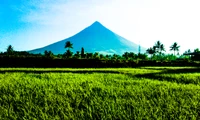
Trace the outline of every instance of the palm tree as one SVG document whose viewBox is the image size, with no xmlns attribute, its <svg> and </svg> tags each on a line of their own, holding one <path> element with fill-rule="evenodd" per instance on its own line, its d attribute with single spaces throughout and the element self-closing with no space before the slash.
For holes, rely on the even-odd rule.
<svg viewBox="0 0 200 120">
<path fill-rule="evenodd" d="M 158 40 L 155 45 L 158 49 L 161 45 L 161 42 Z"/>
<path fill-rule="evenodd" d="M 14 49 L 13 49 L 12 45 L 9 45 L 7 49 L 7 53 L 9 54 L 13 54 L 14 53 Z"/>
<path fill-rule="evenodd" d="M 150 48 L 147 49 L 146 52 L 151 55 L 151 61 L 152 59 L 152 55 L 156 53 L 155 48 L 150 47 Z"/>
<path fill-rule="evenodd" d="M 187 52 L 190 53 L 191 51 L 189 48 Z"/>
<path fill-rule="evenodd" d="M 154 49 L 156 49 L 156 53 L 157 51 L 160 55 L 162 51 L 165 51 L 164 45 L 159 41 L 157 41 L 155 45 Z"/>
<path fill-rule="evenodd" d="M 160 49 L 161 53 L 163 51 L 165 51 L 164 45 L 162 44 L 161 44 Z"/>
<path fill-rule="evenodd" d="M 70 58 L 73 54 L 70 50 L 72 47 L 73 49 L 73 44 L 69 41 L 68 40 L 65 44 L 65 48 L 69 48 L 68 49 L 65 53 L 64 55 L 68 58 Z"/>
<path fill-rule="evenodd" d="M 175 57 L 175 52 L 178 51 L 179 51 L 180 46 L 178 46 L 177 42 L 174 42 L 170 47 L 170 51 L 174 51 L 174 59 Z"/>
<path fill-rule="evenodd" d="M 71 49 L 72 47 L 73 49 L 73 44 L 69 41 L 68 40 L 65 44 L 65 48 Z"/>
<path fill-rule="evenodd" d="M 157 41 L 153 48 L 154 50 L 155 48 L 155 53 L 158 53 L 161 58 L 162 51 L 165 51 L 164 45 L 159 41 Z"/>
</svg>

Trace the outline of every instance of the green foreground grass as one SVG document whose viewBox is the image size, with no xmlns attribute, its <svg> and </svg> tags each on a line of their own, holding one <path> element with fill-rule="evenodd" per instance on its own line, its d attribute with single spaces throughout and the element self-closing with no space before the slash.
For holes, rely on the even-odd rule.
<svg viewBox="0 0 200 120">
<path fill-rule="evenodd" d="M 163 68 L 149 67 L 147 68 L 137 68 L 133 69 L 129 68 L 113 69 L 41 69 L 11 68 L 1 68 L 0 79 L 0 119 L 46 119 L 50 120 L 61 119 L 138 119 L 198 119 L 198 114 L 200 111 L 200 74 L 199 70 L 188 70 L 194 68 Z M 188 69 L 184 72 L 178 70 L 180 69 Z M 69 73 L 67 72 L 80 71 L 76 73 Z M 9 72 L 13 70 L 14 71 L 18 70 L 20 72 Z M 36 71 L 40 71 L 42 73 L 34 73 Z M 26 71 L 31 71 L 32 73 L 26 73 Z M 78 73 L 81 71 L 85 71 L 85 73 Z M 4 73 L 1 71 L 7 71 Z M 60 71 L 64 71 L 61 74 Z M 117 71 L 116 73 L 111 71 Z"/>
</svg>

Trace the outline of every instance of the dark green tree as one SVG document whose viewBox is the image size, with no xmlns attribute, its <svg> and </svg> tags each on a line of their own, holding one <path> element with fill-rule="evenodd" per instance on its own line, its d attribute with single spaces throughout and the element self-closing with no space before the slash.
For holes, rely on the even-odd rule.
<svg viewBox="0 0 200 120">
<path fill-rule="evenodd" d="M 96 51 L 93 55 L 94 60 L 95 59 L 99 59 L 99 53 L 97 52 Z"/>
<path fill-rule="evenodd" d="M 105 55 L 101 54 L 99 55 L 100 59 L 103 59 L 105 57 L 103 56 Z"/>
<path fill-rule="evenodd" d="M 86 53 L 86 58 L 88 59 L 92 59 L 93 57 L 93 53 Z"/>
<path fill-rule="evenodd" d="M 48 57 L 48 51 L 46 49 L 44 52 L 44 56 L 47 57 Z"/>
<path fill-rule="evenodd" d="M 175 54 L 176 51 L 179 51 L 180 46 L 178 46 L 177 42 L 174 42 L 170 47 L 170 51 L 174 51 L 174 60 L 176 55 Z"/>
<path fill-rule="evenodd" d="M 73 51 L 72 53 L 69 49 L 64 53 L 64 57 L 67 58 L 71 58 L 73 55 Z"/>
<path fill-rule="evenodd" d="M 129 57 L 129 53 L 127 52 L 126 52 L 121 56 L 124 57 L 127 61 Z"/>
<path fill-rule="evenodd" d="M 122 57 L 116 54 L 113 54 L 111 57 L 112 60 L 122 59 L 120 58 Z"/>
<path fill-rule="evenodd" d="M 161 57 L 162 52 L 165 51 L 164 45 L 159 41 L 157 41 L 153 48 L 155 49 L 155 52 L 159 54 L 159 57 Z"/>
<path fill-rule="evenodd" d="M 146 50 L 147 54 L 151 55 L 151 59 L 152 61 L 152 56 L 156 53 L 155 48 L 149 47 L 151 48 L 149 48 Z"/>
<path fill-rule="evenodd" d="M 73 48 L 73 44 L 69 41 L 68 40 L 65 44 L 65 48 L 69 49 L 64 53 L 64 56 L 68 58 L 72 57 L 73 54 L 74 53 L 69 50 Z"/>
<path fill-rule="evenodd" d="M 200 52 L 199 48 L 195 48 L 197 49 L 194 49 L 195 54 L 196 53 Z"/>
<path fill-rule="evenodd" d="M 57 57 L 58 58 L 60 59 L 63 58 L 63 54 L 58 54 Z"/>
<path fill-rule="evenodd" d="M 136 59 L 137 55 L 135 53 L 131 52 L 128 53 L 128 58 L 132 59 Z M 142 53 L 137 53 L 140 54 Z"/>
<path fill-rule="evenodd" d="M 83 46 L 81 49 L 81 58 L 85 58 L 85 54 Z"/>
<path fill-rule="evenodd" d="M 107 55 L 105 56 L 107 60 L 109 60 L 113 57 L 111 55 Z"/>
<path fill-rule="evenodd" d="M 73 44 L 69 41 L 68 40 L 65 44 L 65 48 L 72 49 L 73 48 Z"/>
<path fill-rule="evenodd" d="M 81 56 L 79 51 L 78 50 L 74 56 L 75 58 L 79 59 Z"/>
<path fill-rule="evenodd" d="M 45 56 L 45 57 L 49 58 L 53 58 L 54 56 L 54 54 L 50 51 L 45 50 L 44 54 Z"/>
<path fill-rule="evenodd" d="M 141 53 L 137 55 L 138 60 L 139 59 L 146 60 L 148 57 L 148 55 L 144 53 L 143 54 Z"/>
<path fill-rule="evenodd" d="M 173 54 L 165 54 L 164 56 L 163 54 L 163 59 L 166 60 L 173 60 L 174 58 Z"/>
<path fill-rule="evenodd" d="M 7 49 L 7 54 L 9 55 L 13 55 L 14 53 L 14 47 L 13 49 L 12 45 L 9 45 Z"/>
</svg>

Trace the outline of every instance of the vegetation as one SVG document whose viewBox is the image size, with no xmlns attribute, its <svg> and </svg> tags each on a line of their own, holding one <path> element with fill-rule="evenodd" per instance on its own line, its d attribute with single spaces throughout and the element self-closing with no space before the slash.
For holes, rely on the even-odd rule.
<svg viewBox="0 0 200 120">
<path fill-rule="evenodd" d="M 45 57 L 49 58 L 53 58 L 54 54 L 50 51 L 45 51 L 44 54 Z"/>
<path fill-rule="evenodd" d="M 101 54 L 97 52 L 95 53 L 91 53 L 85 52 L 84 48 L 82 47 L 79 52 L 77 50 L 75 54 L 70 50 L 73 49 L 73 44 L 69 41 L 67 41 L 64 47 L 68 50 L 63 54 L 54 55 L 51 51 L 44 51 L 44 54 L 32 54 L 25 51 L 15 51 L 11 45 L 9 45 L 6 52 L 2 53 L 0 53 L 0 66 L 3 67 L 80 67 L 114 67 L 131 67 L 144 66 L 144 65 L 148 66 L 152 65 L 153 66 L 157 65 L 156 66 L 160 65 L 165 66 L 169 65 L 170 66 L 178 66 L 176 65 L 183 66 L 191 66 L 198 65 L 196 61 L 200 61 L 200 52 L 198 48 L 194 50 L 194 52 L 189 51 L 191 50 L 186 51 L 183 55 L 176 56 L 175 52 L 179 51 L 180 46 L 176 42 L 170 46 L 170 50 L 174 52 L 174 54 L 165 54 L 165 48 L 163 44 L 159 41 L 156 42 L 154 46 L 151 47 L 146 50 L 146 53 L 139 53 L 137 54 L 133 52 L 125 52 L 124 54 L 120 55 L 116 54 L 110 55 Z M 17 61 L 23 62 L 25 64 L 18 63 Z M 77 64 L 75 65 L 68 65 L 70 64 Z M 91 64 L 96 64 L 94 65 L 89 65 Z M 84 65 L 80 64 L 85 64 L 85 66 Z M 149 54 L 150 56 L 147 55 Z"/>
<path fill-rule="evenodd" d="M 154 47 L 156 54 L 157 52 L 160 56 L 161 58 L 162 51 L 165 51 L 164 45 L 159 41 L 157 41 Z"/>
<path fill-rule="evenodd" d="M 85 52 L 83 46 L 81 49 L 81 58 L 85 58 Z"/>
<path fill-rule="evenodd" d="M 175 41 L 175 44 L 174 42 L 172 46 L 170 46 L 170 51 L 174 51 L 174 55 L 175 57 L 175 52 L 180 50 L 179 49 L 180 45 L 179 47 L 178 45 Z"/>
<path fill-rule="evenodd" d="M 12 55 L 14 52 L 14 50 L 12 46 L 10 44 L 7 49 L 7 53 L 8 55 Z"/>
<path fill-rule="evenodd" d="M 69 58 L 71 58 L 73 54 L 74 53 L 70 51 L 72 50 L 69 50 L 73 48 L 73 44 L 69 41 L 67 41 L 65 45 L 65 48 L 69 49 L 64 53 L 64 57 Z"/>
<path fill-rule="evenodd" d="M 147 49 L 146 52 L 151 55 L 151 61 L 152 59 L 152 54 L 153 56 L 156 52 L 155 47 L 151 48 L 153 47 L 151 47 Z"/>
<path fill-rule="evenodd" d="M 4 68 L 0 69 L 0 119 L 89 119 L 87 120 L 94 119 L 179 119 L 183 120 L 194 119 L 199 119 L 198 113 L 200 112 L 200 93 L 199 95 L 200 85 L 199 76 L 200 69 L 189 67 L 191 68 L 181 68 L 145 67 L 134 69 L 127 68 L 111 69 L 63 69 L 59 68 L 55 69 L 48 68 L 50 69 L 12 68 Z M 19 72 L 15 72 L 16 69 Z"/>
<path fill-rule="evenodd" d="M 200 52 L 200 51 L 197 47 L 194 51 L 196 53 Z"/>
</svg>

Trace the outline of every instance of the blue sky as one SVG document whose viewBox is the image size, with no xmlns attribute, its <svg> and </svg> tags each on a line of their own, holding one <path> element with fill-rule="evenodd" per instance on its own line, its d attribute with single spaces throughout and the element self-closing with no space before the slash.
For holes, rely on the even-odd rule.
<svg viewBox="0 0 200 120">
<path fill-rule="evenodd" d="M 200 34 L 200 0 L 0 0 L 0 51 L 5 51 L 9 44 L 13 45 L 15 50 L 29 50 L 45 46 L 69 37 L 75 34 L 96 21 L 98 21 L 111 30 L 133 42 L 138 43 L 147 48 L 153 46 L 158 39 L 165 45 L 167 52 L 170 46 L 173 42 L 177 42 L 181 46 L 180 51 L 183 52 L 189 49 L 199 48 Z"/>
</svg>

